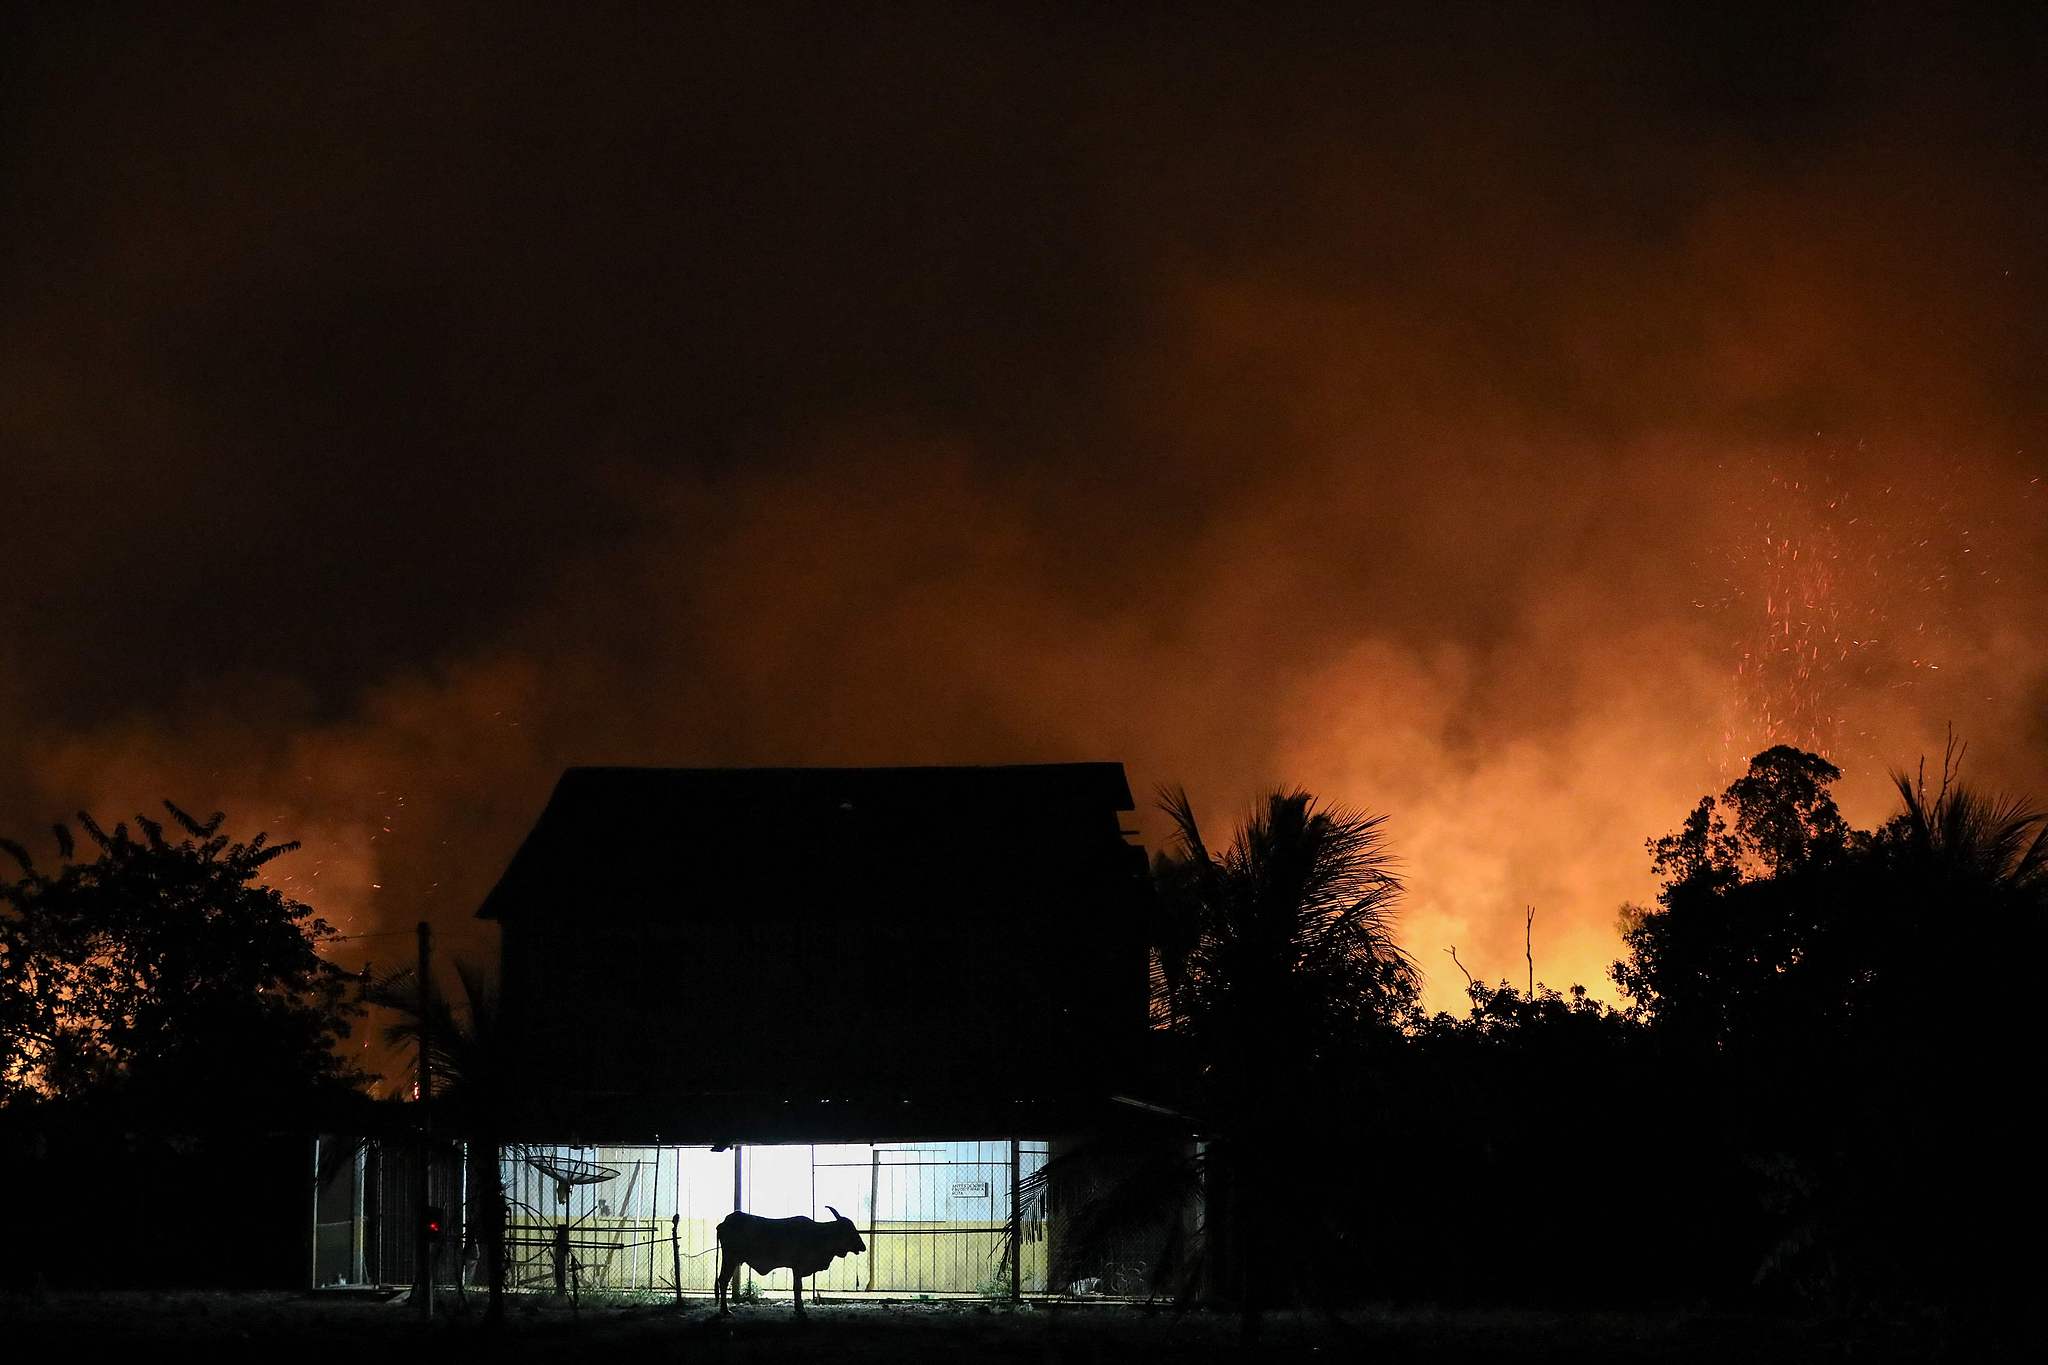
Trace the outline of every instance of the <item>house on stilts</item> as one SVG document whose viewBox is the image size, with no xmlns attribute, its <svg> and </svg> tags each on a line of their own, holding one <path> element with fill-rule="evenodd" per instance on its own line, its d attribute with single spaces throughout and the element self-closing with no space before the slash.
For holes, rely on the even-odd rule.
<svg viewBox="0 0 2048 1365">
<path fill-rule="evenodd" d="M 970 767 L 669 769 L 571 768 L 477 914 L 500 928 L 499 1011 L 518 1092 L 500 1161 L 508 1198 L 508 1284 L 517 1291 L 705 1293 L 713 1286 L 716 1224 L 729 1211 L 852 1217 L 869 1247 L 814 1278 L 824 1294 L 931 1295 L 1145 1292 L 1150 1247 L 1054 1276 L 1060 1224 L 1017 1188 L 1066 1145 L 1132 1129 L 1175 1143 L 1191 1135 L 1143 1094 L 1148 984 L 1145 857 L 1121 822 L 1134 803 L 1119 763 Z M 331 1235 L 315 1283 L 403 1278 L 365 1264 L 366 1222 L 402 1227 L 405 1181 L 365 1175 L 374 1147 L 325 1191 Z M 470 1200 L 453 1168 L 441 1177 L 451 1204 Z M 449 1252 L 437 1278 L 457 1280 L 462 1259 Z M 788 1292 L 787 1271 L 760 1285 Z"/>
</svg>

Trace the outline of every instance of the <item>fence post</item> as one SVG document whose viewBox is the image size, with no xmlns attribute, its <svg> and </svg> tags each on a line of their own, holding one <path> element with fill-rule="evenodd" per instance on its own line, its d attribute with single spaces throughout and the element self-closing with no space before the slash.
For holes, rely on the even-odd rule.
<svg viewBox="0 0 2048 1365">
<path fill-rule="evenodd" d="M 1020 1203 L 1020 1141 L 1013 1137 L 1010 1141 L 1009 1249 L 1010 1300 L 1014 1303 L 1021 1300 L 1021 1257 L 1022 1223 Z"/>
<path fill-rule="evenodd" d="M 423 919 L 417 926 L 419 1036 L 417 1066 L 419 1118 L 418 1168 L 414 1179 L 415 1205 L 412 1211 L 413 1224 L 415 1309 L 422 1320 L 431 1321 L 434 1309 L 433 1247 L 426 1223 L 426 1209 L 433 1197 L 431 1187 L 431 1106 L 433 1079 L 431 1059 L 431 925 Z"/>
<path fill-rule="evenodd" d="M 351 1226 L 352 1230 L 349 1265 L 349 1274 L 352 1284 L 365 1284 L 371 1282 L 368 1271 L 369 1255 L 366 1246 L 368 1230 L 367 1189 L 370 1143 L 369 1139 L 358 1139 L 352 1166 Z"/>
<path fill-rule="evenodd" d="M 319 1267 L 320 1217 L 320 1199 L 321 1187 L 320 1176 L 321 1154 L 320 1135 L 316 1132 L 312 1140 L 313 1167 L 309 1288 L 316 1289 L 320 1288 Z"/>
<path fill-rule="evenodd" d="M 874 1291 L 876 1277 L 877 1247 L 879 1238 L 878 1223 L 878 1209 L 879 1175 L 881 1148 L 875 1146 L 871 1151 L 871 1170 L 870 1211 L 868 1241 L 868 1292 Z"/>
<path fill-rule="evenodd" d="M 743 1200 L 743 1146 L 737 1143 L 732 1146 L 733 1158 L 733 1208 L 735 1212 L 744 1211 Z M 744 1283 L 751 1285 L 751 1268 L 742 1266 L 733 1277 L 732 1286 L 736 1291 Z"/>
</svg>

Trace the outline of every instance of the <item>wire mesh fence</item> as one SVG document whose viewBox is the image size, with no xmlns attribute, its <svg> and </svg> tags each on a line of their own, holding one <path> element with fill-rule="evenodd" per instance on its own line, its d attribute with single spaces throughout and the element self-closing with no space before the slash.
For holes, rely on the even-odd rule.
<svg viewBox="0 0 2048 1365">
<path fill-rule="evenodd" d="M 717 1224 L 735 1209 L 767 1216 L 849 1217 L 868 1244 L 866 1254 L 840 1259 L 810 1279 L 815 1292 L 1008 1296 L 1014 1289 L 1008 1242 L 1014 1172 L 1027 1173 L 1045 1160 L 1046 1144 L 998 1141 L 736 1147 L 721 1151 L 700 1147 L 526 1147 L 507 1149 L 502 1163 L 508 1198 L 508 1284 L 519 1289 L 712 1293 L 718 1271 Z M 1025 1229 L 1015 1270 L 1015 1293 L 1045 1293 L 1045 1238 Z M 791 1273 L 740 1271 L 739 1292 L 791 1292 Z"/>
<path fill-rule="evenodd" d="M 1045 1225 L 1021 1220 L 1011 1243 L 1015 1185 L 1047 1161 L 1047 1142 L 999 1140 L 731 1147 L 516 1145 L 501 1149 L 499 1163 L 506 1203 L 506 1285 L 511 1291 L 577 1294 L 710 1294 L 718 1272 L 717 1224 L 735 1209 L 767 1216 L 849 1217 L 866 1241 L 866 1253 L 837 1260 L 809 1280 L 818 1293 L 997 1297 L 1047 1293 L 1048 1237 Z M 314 1284 L 325 1287 L 411 1282 L 416 1211 L 416 1152 L 404 1143 L 358 1142 L 345 1162 L 328 1161 L 316 1206 Z M 433 1163 L 430 1200 L 447 1209 L 449 1226 L 435 1257 L 439 1283 L 481 1285 L 485 1273 L 456 1213 L 468 1200 L 465 1158 L 460 1153 Z M 791 1272 L 740 1270 L 739 1293 L 791 1293 Z"/>
<path fill-rule="evenodd" d="M 1063 1240 L 1071 1225 L 1041 1199 L 1017 1200 L 1018 1185 L 1046 1166 L 1054 1147 L 1041 1139 L 730 1147 L 522 1144 L 498 1152 L 506 1209 L 506 1286 L 511 1292 L 607 1296 L 712 1294 L 719 1269 L 718 1223 L 736 1209 L 768 1217 L 845 1215 L 858 1227 L 867 1248 L 807 1278 L 816 1294 L 892 1296 L 1147 1296 L 1159 1288 L 1166 1225 L 1097 1248 L 1082 1261 Z M 344 1142 L 339 1163 L 331 1144 L 316 1207 L 314 1284 L 324 1287 L 409 1283 L 413 1279 L 417 1149 L 408 1143 Z M 480 1153 L 436 1152 L 429 1171 L 429 1202 L 443 1208 L 445 1230 L 434 1252 L 437 1283 L 481 1287 L 487 1274 L 462 1216 L 477 1193 Z M 759 1274 L 742 1267 L 735 1285 L 739 1295 L 791 1293 L 790 1270 Z"/>
</svg>

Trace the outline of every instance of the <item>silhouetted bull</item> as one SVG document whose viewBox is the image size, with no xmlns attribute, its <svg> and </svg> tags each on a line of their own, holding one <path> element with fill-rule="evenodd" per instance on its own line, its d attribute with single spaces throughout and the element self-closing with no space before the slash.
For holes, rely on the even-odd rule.
<svg viewBox="0 0 2048 1365">
<path fill-rule="evenodd" d="M 728 1312 L 727 1288 L 743 1262 L 760 1275 L 780 1268 L 790 1268 L 793 1273 L 796 1312 L 803 1313 L 803 1278 L 826 1268 L 839 1256 L 864 1253 L 866 1247 L 854 1223 L 829 1205 L 834 1221 L 822 1222 L 800 1216 L 772 1219 L 740 1212 L 729 1214 L 717 1227 L 721 1261 L 714 1289 L 720 1313 Z"/>
</svg>

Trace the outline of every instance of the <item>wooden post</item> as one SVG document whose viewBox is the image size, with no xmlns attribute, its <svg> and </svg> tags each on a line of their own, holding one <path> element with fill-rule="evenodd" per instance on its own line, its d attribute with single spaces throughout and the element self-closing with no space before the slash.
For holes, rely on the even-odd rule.
<svg viewBox="0 0 2048 1365">
<path fill-rule="evenodd" d="M 870 1213 L 868 1237 L 868 1291 L 873 1292 L 875 1283 L 878 1235 L 878 1203 L 879 1173 L 881 1149 L 877 1147 L 871 1150 L 871 1174 Z"/>
<path fill-rule="evenodd" d="M 737 1212 L 744 1211 L 743 1198 L 743 1145 L 733 1144 L 733 1210 Z M 749 1277 L 746 1282 L 751 1283 L 751 1268 L 741 1267 L 736 1270 L 732 1280 L 732 1288 L 737 1291 L 741 1286 L 742 1276 Z"/>
<path fill-rule="evenodd" d="M 1021 1300 L 1021 1258 L 1022 1220 L 1019 1202 L 1020 1180 L 1020 1141 L 1014 1137 L 1010 1142 L 1009 1247 L 1009 1298 L 1014 1303 Z"/>
<path fill-rule="evenodd" d="M 367 1284 L 371 1282 L 366 1244 L 368 1227 L 367 1218 L 367 1181 L 369 1177 L 369 1159 L 370 1143 L 359 1140 L 352 1165 L 351 1234 L 350 1279 L 352 1284 Z"/>
<path fill-rule="evenodd" d="M 676 1177 L 675 1182 L 677 1211 L 672 1220 L 672 1258 L 675 1281 L 675 1302 L 680 1305 L 682 1295 L 681 1290 L 679 1229 L 680 1215 L 684 1197 L 683 1160 L 682 1147 L 676 1148 Z"/>
<path fill-rule="evenodd" d="M 321 1156 L 320 1135 L 315 1133 L 312 1145 L 313 1165 L 312 1226 L 310 1250 L 309 1288 L 316 1289 L 320 1288 L 319 1267 L 320 1213 L 320 1195 L 321 1191 L 320 1172 Z"/>
<path fill-rule="evenodd" d="M 432 1065 L 430 1057 L 431 1037 L 431 926 L 424 920 L 417 924 L 417 957 L 419 1029 L 417 1069 L 418 1100 L 420 1107 L 420 1139 L 414 1189 L 415 1302 L 418 1315 L 429 1322 L 433 1314 L 434 1278 L 431 1265 L 432 1249 L 425 1210 L 430 1202 Z"/>
</svg>

